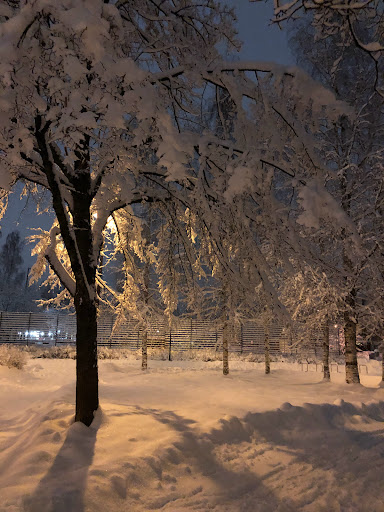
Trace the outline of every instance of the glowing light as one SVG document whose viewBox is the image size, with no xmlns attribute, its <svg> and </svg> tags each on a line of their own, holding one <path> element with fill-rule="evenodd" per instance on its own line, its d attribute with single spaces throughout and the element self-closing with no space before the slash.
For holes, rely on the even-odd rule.
<svg viewBox="0 0 384 512">
<path fill-rule="evenodd" d="M 116 232 L 116 225 L 114 220 L 112 216 L 109 216 L 107 220 L 106 227 L 108 229 L 112 232 Z"/>
<path fill-rule="evenodd" d="M 34 331 L 25 331 L 24 335 L 32 339 L 38 339 L 42 334 L 44 337 L 44 333 L 36 330 L 32 330 Z"/>
</svg>

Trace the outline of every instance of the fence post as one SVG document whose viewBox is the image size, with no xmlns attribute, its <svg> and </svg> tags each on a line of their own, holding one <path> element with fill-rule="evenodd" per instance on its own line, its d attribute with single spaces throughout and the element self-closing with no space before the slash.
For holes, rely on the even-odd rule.
<svg viewBox="0 0 384 512">
<path fill-rule="evenodd" d="M 243 324 L 241 324 L 240 329 L 240 353 L 243 354 Z"/>
<path fill-rule="evenodd" d="M 28 341 L 30 334 L 31 317 L 31 314 L 33 313 L 29 313 L 28 321 L 27 334 L 27 346 L 29 346 L 29 341 Z"/>
<path fill-rule="evenodd" d="M 172 361 L 172 352 L 171 354 L 172 347 L 171 349 L 172 345 L 172 331 L 170 327 L 169 343 L 169 361 Z"/>
<path fill-rule="evenodd" d="M 56 327 L 55 338 L 55 346 L 57 345 L 58 339 L 58 333 L 59 317 L 59 313 L 57 313 Z"/>
<path fill-rule="evenodd" d="M 112 348 L 112 336 L 114 324 L 114 318 L 112 313 L 111 316 L 111 329 L 109 339 L 109 348 Z"/>
<path fill-rule="evenodd" d="M 191 318 L 190 334 L 190 349 L 192 349 L 193 345 L 193 321 Z"/>
<path fill-rule="evenodd" d="M 0 330 L 2 326 L 2 312 L 0 312 Z M 1 338 L 0 342 L 2 342 L 2 337 L 3 339 L 2 335 Z"/>
</svg>

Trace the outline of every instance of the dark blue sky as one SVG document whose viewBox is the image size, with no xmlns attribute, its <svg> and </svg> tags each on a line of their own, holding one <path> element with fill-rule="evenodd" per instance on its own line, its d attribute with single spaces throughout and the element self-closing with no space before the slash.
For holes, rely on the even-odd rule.
<svg viewBox="0 0 384 512">
<path fill-rule="evenodd" d="M 273 2 L 269 0 L 266 3 L 262 2 L 249 2 L 249 0 L 232 0 L 230 3 L 235 6 L 238 19 L 239 40 L 243 41 L 243 46 L 241 56 L 242 60 L 256 60 L 271 61 L 283 64 L 294 64 L 294 59 L 288 47 L 286 30 L 282 30 L 275 24 L 271 24 L 270 20 L 273 14 Z"/>
<path fill-rule="evenodd" d="M 272 2 L 249 2 L 249 0 L 228 0 L 230 4 L 235 6 L 238 18 L 239 39 L 243 42 L 243 47 L 239 57 L 243 60 L 250 60 L 271 61 L 283 64 L 293 64 L 294 60 L 288 48 L 286 31 L 280 29 L 275 25 L 271 25 L 270 20 L 272 13 Z M 7 213 L 1 221 L 2 238 L 1 243 L 3 243 L 8 233 L 16 229 L 20 231 L 22 238 L 32 234 L 31 228 L 49 228 L 49 223 L 43 215 L 37 215 L 33 199 L 20 199 L 21 186 L 18 186 L 12 195 Z M 27 245 L 24 254 L 25 267 L 30 267 L 35 260 L 30 255 L 31 245 Z"/>
</svg>

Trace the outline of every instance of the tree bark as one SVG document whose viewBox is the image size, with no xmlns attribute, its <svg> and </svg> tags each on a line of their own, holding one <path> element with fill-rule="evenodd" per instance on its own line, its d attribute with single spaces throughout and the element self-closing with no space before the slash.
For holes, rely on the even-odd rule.
<svg viewBox="0 0 384 512">
<path fill-rule="evenodd" d="M 98 385 L 98 370 L 97 347 L 97 310 L 95 302 L 89 300 L 80 293 L 76 293 L 75 300 L 75 305 L 77 321 L 76 338 L 76 348 L 77 352 L 76 367 L 76 406 L 75 421 L 79 421 L 88 426 L 92 423 L 94 416 L 94 412 L 99 408 Z"/>
<path fill-rule="evenodd" d="M 329 324 L 327 320 L 324 327 L 323 352 L 323 377 L 324 381 L 330 381 L 330 377 L 329 356 Z"/>
<path fill-rule="evenodd" d="M 264 327 L 264 345 L 265 365 L 265 374 L 270 374 L 270 345 L 269 330 L 269 326 L 267 323 Z"/>
<path fill-rule="evenodd" d="M 142 341 L 142 370 L 147 370 L 148 364 L 147 342 L 148 338 L 148 330 L 146 326 L 143 329 L 141 343 Z"/>
<path fill-rule="evenodd" d="M 97 260 L 94 256 L 93 237 L 91 226 L 90 211 L 91 198 L 89 194 L 90 186 L 90 175 L 87 166 L 83 171 L 76 174 L 76 186 L 73 194 L 74 204 L 72 212 L 73 220 L 73 230 L 76 240 L 76 254 L 71 254 L 71 249 L 67 247 L 71 260 L 79 262 L 80 268 L 74 272 L 76 281 L 76 289 L 74 299 L 75 308 L 77 319 L 77 333 L 76 344 L 77 350 L 76 373 L 77 377 L 76 390 L 76 408 L 75 421 L 79 421 L 88 426 L 93 422 L 94 412 L 99 408 L 98 383 L 97 335 L 97 307 L 96 278 Z"/>
<path fill-rule="evenodd" d="M 96 252 L 93 246 L 93 236 L 91 224 L 91 206 L 95 192 L 92 181 L 90 150 L 90 135 L 85 135 L 74 151 L 77 158 L 74 164 L 74 169 L 67 169 L 63 161 L 58 163 L 55 159 L 46 137 L 51 122 L 43 124 L 41 115 L 37 115 L 35 119 L 36 141 L 44 166 L 44 172 L 52 198 L 52 203 L 60 228 L 60 233 L 70 260 L 73 277 L 67 276 L 60 267 L 56 251 L 52 261 L 52 254 L 46 253 L 46 257 L 62 283 L 73 296 L 77 320 L 76 337 L 76 404 L 75 421 L 79 421 L 88 426 L 92 423 L 95 412 L 99 407 L 98 386 L 97 333 L 97 309 L 96 276 L 97 260 L 101 250 L 102 240 Z M 55 168 L 58 164 L 70 186 L 66 192 L 70 192 L 72 201 L 68 205 L 62 192 L 63 185 Z"/>
<path fill-rule="evenodd" d="M 356 323 L 352 320 L 347 311 L 344 315 L 344 326 L 345 348 L 346 383 L 360 383 L 357 358 L 356 341 Z"/>
<path fill-rule="evenodd" d="M 147 223 L 144 223 L 142 227 L 142 233 L 143 245 L 145 249 L 145 261 L 143 271 L 143 296 L 146 307 L 148 307 L 149 297 L 150 275 L 150 262 L 148 253 L 148 249 L 150 238 L 151 233 L 150 222 L 150 217 Z M 148 340 L 148 330 L 149 324 L 147 318 L 143 326 L 142 341 L 142 371 L 147 370 L 148 364 L 148 352 L 147 348 Z"/>
<path fill-rule="evenodd" d="M 225 320 L 223 326 L 223 343 L 222 341 L 223 347 L 223 375 L 228 375 L 229 373 L 229 359 L 228 355 L 229 351 L 229 324 L 227 320 Z"/>
<path fill-rule="evenodd" d="M 384 384 L 384 348 L 383 344 L 381 348 L 382 362 L 382 381 Z"/>
</svg>

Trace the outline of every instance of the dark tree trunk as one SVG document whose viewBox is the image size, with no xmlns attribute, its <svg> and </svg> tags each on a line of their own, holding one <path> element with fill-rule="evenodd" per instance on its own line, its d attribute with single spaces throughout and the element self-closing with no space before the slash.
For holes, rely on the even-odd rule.
<svg viewBox="0 0 384 512">
<path fill-rule="evenodd" d="M 265 364 L 265 374 L 270 374 L 270 345 L 269 330 L 269 326 L 267 323 L 264 327 L 264 344 Z"/>
<path fill-rule="evenodd" d="M 83 297 L 82 298 L 80 293 L 75 296 L 75 304 L 77 320 L 76 343 L 77 352 L 76 369 L 76 408 L 75 421 L 79 421 L 88 426 L 92 423 L 94 416 L 94 412 L 99 408 L 98 385 L 98 370 L 97 347 L 97 310 L 95 302 L 90 301 Z"/>
<path fill-rule="evenodd" d="M 324 329 L 323 350 L 323 377 L 324 381 L 330 381 L 329 355 L 329 325 L 328 320 L 325 324 Z"/>
<path fill-rule="evenodd" d="M 382 345 L 381 349 L 382 363 L 382 381 L 384 384 L 384 348 Z"/>
<path fill-rule="evenodd" d="M 150 222 L 150 217 L 148 223 L 144 223 L 142 227 L 142 235 L 143 243 L 145 250 L 145 262 L 143 270 L 143 293 L 144 303 L 148 309 L 149 296 L 150 276 L 150 260 L 148 254 L 148 250 L 151 233 Z M 148 350 L 147 346 L 148 342 L 148 333 L 149 323 L 147 318 L 144 323 L 141 342 L 142 344 L 142 369 L 143 371 L 147 370 L 148 366 Z"/>
<path fill-rule="evenodd" d="M 229 351 L 229 325 L 227 320 L 225 320 L 223 326 L 223 335 L 222 333 L 223 339 L 223 375 L 228 375 L 229 373 L 229 356 L 228 358 Z"/>
<path fill-rule="evenodd" d="M 142 347 L 142 370 L 147 370 L 148 365 L 147 363 L 148 359 L 147 346 L 148 334 L 148 330 L 146 326 L 145 326 L 142 333 L 142 341 L 141 339 Z"/>
<path fill-rule="evenodd" d="M 356 344 L 356 323 L 352 320 L 347 312 L 344 315 L 344 326 L 345 348 L 346 381 L 348 383 L 360 383 L 358 367 Z"/>
<path fill-rule="evenodd" d="M 47 254 L 47 259 L 63 284 L 73 296 L 74 300 L 77 321 L 76 342 L 77 353 L 76 368 L 76 404 L 75 421 L 79 421 L 88 426 L 92 423 L 95 412 L 99 406 L 98 389 L 97 334 L 97 314 L 96 269 L 102 243 L 98 248 L 93 248 L 93 237 L 91 223 L 91 206 L 95 191 L 92 181 L 90 162 L 90 135 L 85 135 L 74 151 L 76 158 L 73 169 L 67 169 L 63 163 L 59 166 L 70 184 L 71 202 L 67 205 L 61 189 L 60 180 L 55 172 L 45 136 L 50 123 L 42 125 L 42 118 L 38 115 L 35 120 L 37 142 L 44 165 L 44 170 L 52 196 L 52 203 L 60 228 L 60 233 L 69 257 L 75 285 L 68 285 L 69 282 L 59 266 L 55 270 L 55 264 L 50 260 L 51 256 Z"/>
<path fill-rule="evenodd" d="M 75 421 L 79 421 L 88 426 L 92 423 L 95 412 L 99 407 L 98 383 L 97 336 L 97 308 L 96 277 L 97 261 L 101 246 L 97 255 L 94 254 L 93 237 L 91 226 L 90 212 L 91 198 L 89 194 L 90 186 L 88 169 L 84 169 L 84 173 L 79 171 L 76 177 L 76 186 L 73 195 L 74 200 L 73 211 L 73 231 L 76 237 L 77 251 L 77 260 L 80 259 L 80 268 L 74 272 L 76 280 L 76 288 L 74 300 L 77 319 L 77 336 L 76 340 L 77 354 L 76 372 L 77 376 L 76 391 L 76 408 Z M 75 261 L 75 254 L 71 258 Z"/>
</svg>

